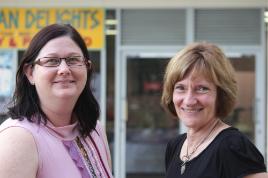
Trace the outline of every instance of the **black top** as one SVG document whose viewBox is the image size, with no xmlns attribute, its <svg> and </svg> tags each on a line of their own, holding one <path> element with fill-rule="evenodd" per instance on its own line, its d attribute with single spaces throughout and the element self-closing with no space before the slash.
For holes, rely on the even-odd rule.
<svg viewBox="0 0 268 178">
<path fill-rule="evenodd" d="M 254 145 L 249 141 L 249 139 L 236 129 L 231 127 L 220 132 L 205 150 L 201 152 L 198 156 L 186 163 L 186 168 L 184 174 L 180 175 L 182 161 L 179 156 L 183 144 L 186 138 L 186 134 L 180 135 L 169 142 L 166 149 L 165 166 L 166 164 L 166 178 L 241 178 L 245 176 L 250 174 L 262 172 L 266 172 L 266 167 L 264 163 L 264 158 Z"/>
</svg>

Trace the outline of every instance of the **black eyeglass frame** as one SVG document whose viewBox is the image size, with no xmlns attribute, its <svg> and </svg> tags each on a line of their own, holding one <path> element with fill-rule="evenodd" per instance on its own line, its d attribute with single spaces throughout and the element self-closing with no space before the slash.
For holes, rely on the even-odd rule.
<svg viewBox="0 0 268 178">
<path fill-rule="evenodd" d="M 65 59 L 65 63 L 70 67 L 73 67 L 70 65 L 68 65 L 68 62 L 67 64 L 66 59 L 70 58 L 72 57 L 61 57 L 63 58 L 59 57 L 54 57 L 53 58 L 56 58 L 60 59 L 60 63 L 58 65 L 54 66 L 46 66 L 41 63 L 41 59 L 46 58 L 52 58 L 53 57 L 51 57 L 43 57 L 39 58 L 31 63 L 30 64 L 32 67 L 37 64 L 38 65 L 44 67 L 46 67 L 51 68 L 60 66 L 60 65 L 63 59 L 64 61 Z M 92 64 L 91 60 L 85 59 L 87 58 L 82 57 L 83 58 L 83 62 L 88 69 L 90 69 Z M 78 57 L 76 56 L 71 56 L 74 57 Z M 80 57 L 82 56 L 78 56 Z"/>
</svg>

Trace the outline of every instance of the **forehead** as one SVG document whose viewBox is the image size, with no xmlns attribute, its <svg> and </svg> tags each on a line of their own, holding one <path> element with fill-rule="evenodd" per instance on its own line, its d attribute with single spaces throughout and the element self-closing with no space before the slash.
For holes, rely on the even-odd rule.
<svg viewBox="0 0 268 178">
<path fill-rule="evenodd" d="M 187 81 L 185 80 L 198 84 L 206 84 L 213 85 L 215 86 L 214 82 L 211 80 L 211 76 L 208 75 L 208 73 L 200 71 L 192 71 L 190 72 L 186 75 L 185 75 L 181 81 L 181 82 L 183 81 Z"/>
<path fill-rule="evenodd" d="M 82 54 L 82 52 L 80 48 L 70 37 L 66 36 L 62 36 L 51 40 L 46 43 L 40 51 L 38 56 L 42 56 L 51 54 L 64 55 L 72 54 L 73 53 Z"/>
</svg>

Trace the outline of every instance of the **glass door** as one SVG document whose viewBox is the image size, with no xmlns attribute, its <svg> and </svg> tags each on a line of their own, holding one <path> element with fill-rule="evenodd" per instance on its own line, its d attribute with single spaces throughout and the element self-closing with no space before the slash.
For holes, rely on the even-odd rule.
<svg viewBox="0 0 268 178">
<path fill-rule="evenodd" d="M 178 134 L 178 123 L 176 119 L 165 113 L 160 104 L 160 98 L 161 100 L 163 78 L 165 67 L 169 59 L 167 58 L 162 58 L 148 57 L 144 58 L 135 56 L 137 57 L 127 57 L 126 95 L 127 101 L 126 141 L 126 178 L 144 178 L 155 177 L 153 178 L 163 177 L 164 173 L 164 162 L 165 150 L 168 140 Z"/>
</svg>

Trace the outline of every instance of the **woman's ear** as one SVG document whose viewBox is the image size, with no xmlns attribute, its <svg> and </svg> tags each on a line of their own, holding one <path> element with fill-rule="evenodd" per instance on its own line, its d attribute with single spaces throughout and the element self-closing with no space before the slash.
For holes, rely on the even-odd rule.
<svg viewBox="0 0 268 178">
<path fill-rule="evenodd" d="M 31 84 L 34 85 L 35 83 L 34 84 L 33 73 L 33 66 L 28 64 L 25 64 L 23 68 L 24 73 L 28 79 Z"/>
</svg>

